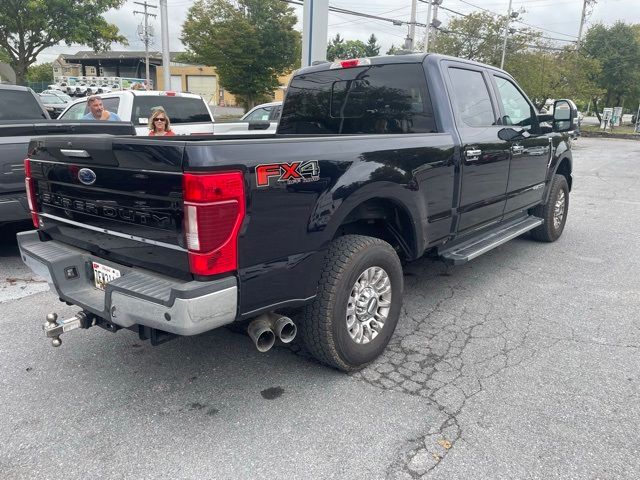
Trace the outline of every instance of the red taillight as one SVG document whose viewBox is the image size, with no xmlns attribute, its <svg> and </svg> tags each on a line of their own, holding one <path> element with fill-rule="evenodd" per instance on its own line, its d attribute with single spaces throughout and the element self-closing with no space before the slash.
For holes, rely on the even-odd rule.
<svg viewBox="0 0 640 480">
<path fill-rule="evenodd" d="M 184 203 L 184 224 L 185 238 L 188 251 L 191 272 L 198 275 L 214 275 L 237 270 L 237 238 L 245 213 L 244 179 L 241 172 L 226 172 L 210 174 L 185 173 L 183 177 Z"/>
<path fill-rule="evenodd" d="M 37 228 L 39 227 L 39 220 L 37 212 L 37 204 L 35 192 L 35 183 L 31 175 L 31 166 L 30 161 L 28 158 L 24 160 L 25 180 L 25 185 L 28 203 L 31 216 L 34 227 Z"/>
</svg>

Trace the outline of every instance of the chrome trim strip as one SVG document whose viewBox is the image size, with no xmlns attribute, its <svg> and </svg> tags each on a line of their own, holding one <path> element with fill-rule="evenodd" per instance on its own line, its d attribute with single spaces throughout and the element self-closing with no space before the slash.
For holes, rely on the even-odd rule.
<svg viewBox="0 0 640 480">
<path fill-rule="evenodd" d="M 133 171 L 139 173 L 152 173 L 157 174 L 178 175 L 182 175 L 182 172 L 176 172 L 157 170 L 149 170 L 134 168 L 128 168 L 117 166 L 118 170 L 129 171 Z M 35 158 L 29 158 L 30 161 L 44 163 L 48 164 L 67 165 L 69 164 L 66 162 L 43 160 Z M 114 168 L 114 165 L 99 165 L 88 163 L 82 164 L 94 168 Z"/>
<path fill-rule="evenodd" d="M 43 213 L 39 213 L 39 217 L 47 218 L 91 230 L 123 238 L 166 248 L 187 253 L 187 250 L 179 246 L 156 241 L 136 236 L 101 228 L 88 225 L 59 217 L 54 215 Z"/>
<path fill-rule="evenodd" d="M 91 156 L 86 150 L 64 149 L 60 149 L 60 152 L 64 155 L 69 157 L 90 158 Z"/>
</svg>

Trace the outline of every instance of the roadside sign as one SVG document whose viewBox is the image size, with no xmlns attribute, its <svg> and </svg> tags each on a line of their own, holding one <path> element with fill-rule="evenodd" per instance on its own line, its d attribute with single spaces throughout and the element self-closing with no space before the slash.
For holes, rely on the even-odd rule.
<svg viewBox="0 0 640 480">
<path fill-rule="evenodd" d="M 601 119 L 601 123 L 600 128 L 601 130 L 605 130 L 611 126 L 610 124 L 613 114 L 613 108 L 605 108 L 604 107 L 603 112 Z"/>
<path fill-rule="evenodd" d="M 622 118 L 622 107 L 615 107 L 614 109 L 613 107 L 613 112 L 611 120 L 611 125 L 616 127 L 620 126 Z"/>
</svg>

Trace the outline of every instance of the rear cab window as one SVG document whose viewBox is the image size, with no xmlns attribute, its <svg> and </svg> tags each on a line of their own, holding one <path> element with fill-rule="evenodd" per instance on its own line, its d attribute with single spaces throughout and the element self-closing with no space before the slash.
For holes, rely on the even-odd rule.
<svg viewBox="0 0 640 480">
<path fill-rule="evenodd" d="M 458 124 L 458 126 L 475 127 L 485 127 L 497 124 L 496 117 L 489 91 L 482 72 L 480 71 L 462 68 L 450 67 L 448 70 L 452 88 L 451 97 L 451 101 Z"/>
<path fill-rule="evenodd" d="M 211 116 L 203 99 L 199 98 L 176 96 L 160 96 L 142 95 L 135 96 L 133 104 L 132 121 L 141 122 L 149 118 L 154 107 L 163 107 L 172 124 L 195 123 L 213 122 Z"/>
<path fill-rule="evenodd" d="M 0 121 L 23 120 L 41 120 L 48 117 L 44 114 L 42 109 L 33 94 L 29 91 L 8 89 L 6 90 L 2 89 L 0 92 Z"/>
<path fill-rule="evenodd" d="M 301 75 L 294 78 L 289 86 L 280 121 L 279 134 L 390 134 L 435 133 L 437 130 L 424 72 L 422 65 L 417 63 L 380 65 L 316 72 Z"/>
</svg>

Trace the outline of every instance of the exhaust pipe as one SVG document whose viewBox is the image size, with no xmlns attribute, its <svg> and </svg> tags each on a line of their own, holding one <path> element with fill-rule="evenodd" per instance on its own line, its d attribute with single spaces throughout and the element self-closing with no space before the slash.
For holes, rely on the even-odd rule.
<svg viewBox="0 0 640 480">
<path fill-rule="evenodd" d="M 293 321 L 288 317 L 274 313 L 267 313 L 259 316 L 250 323 L 247 329 L 247 333 L 253 341 L 258 351 L 265 352 L 271 349 L 275 343 L 276 337 L 283 343 L 290 343 L 295 337 L 297 333 L 297 328 Z"/>
<path fill-rule="evenodd" d="M 275 335 L 271 327 L 271 323 L 266 315 L 261 315 L 252 321 L 247 328 L 247 332 L 251 339 L 253 340 L 256 347 L 260 352 L 266 352 L 272 348 L 275 342 Z"/>
<path fill-rule="evenodd" d="M 295 337 L 297 333 L 297 328 L 293 321 L 288 317 L 274 313 L 269 313 L 269 318 L 272 323 L 272 328 L 275 334 L 280 340 L 281 342 L 286 344 L 291 342 Z"/>
</svg>

